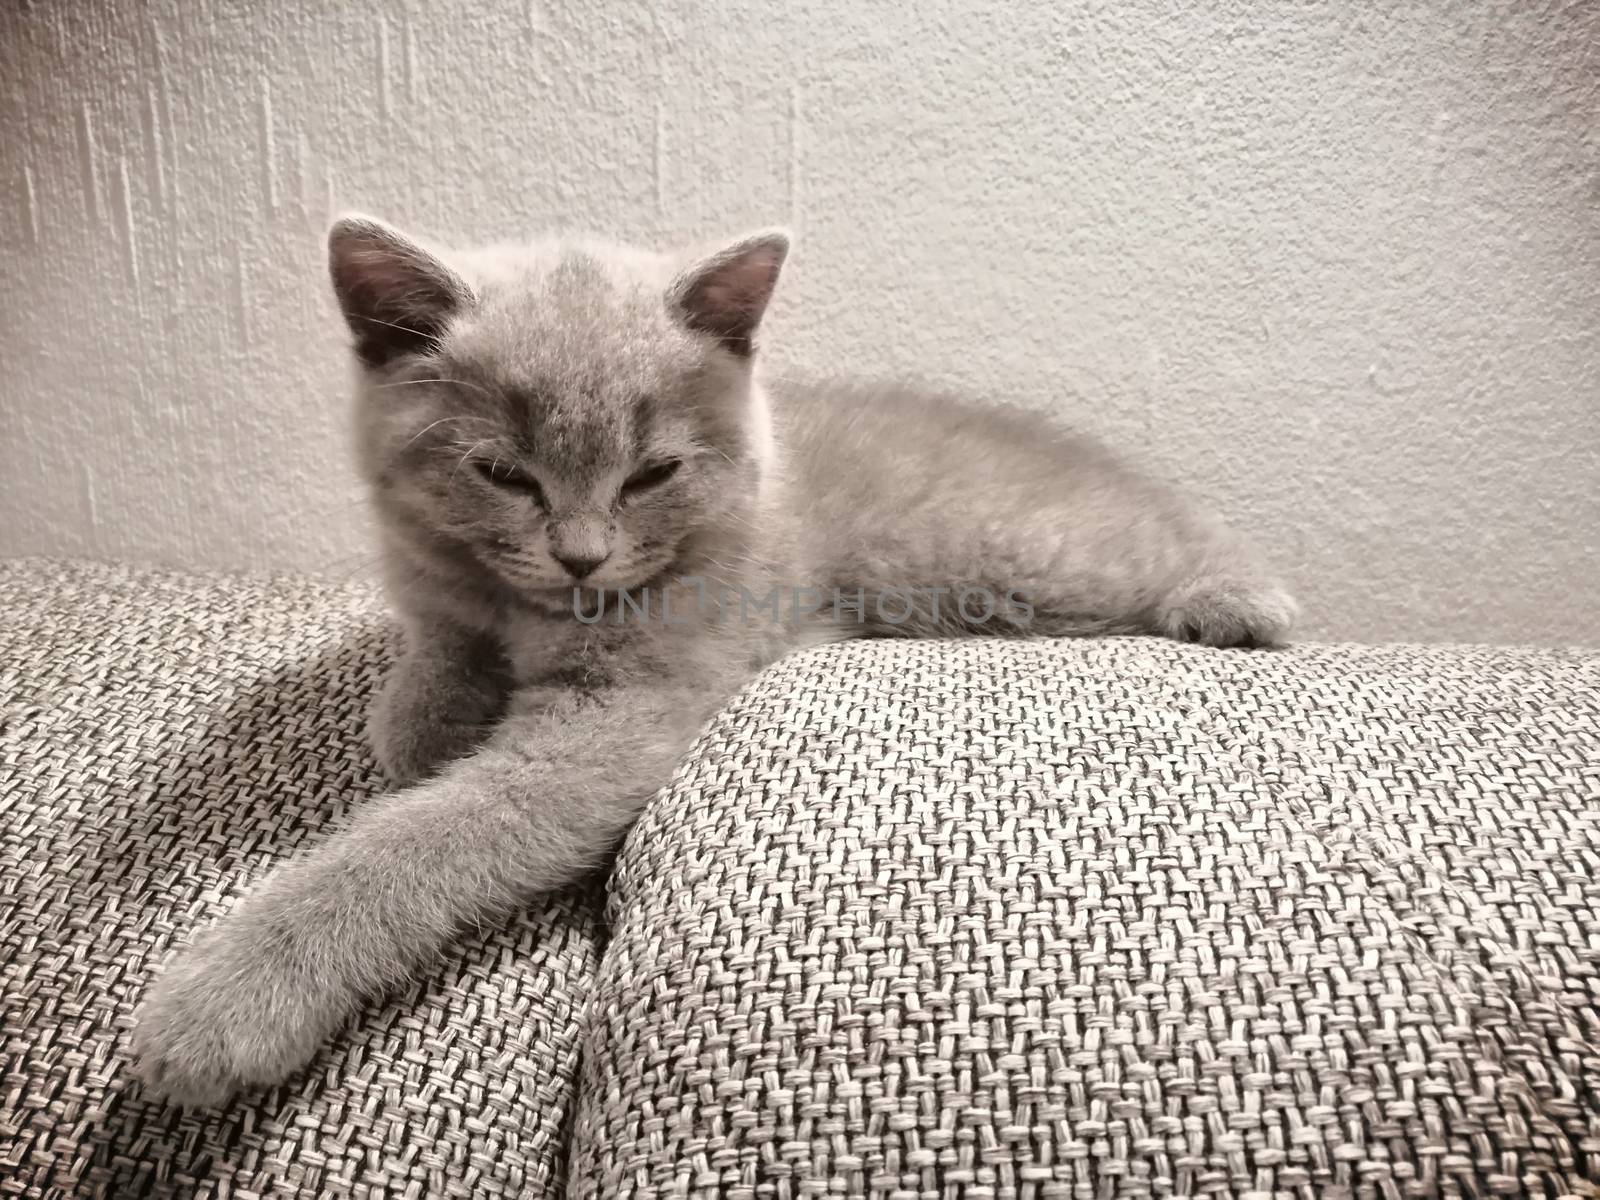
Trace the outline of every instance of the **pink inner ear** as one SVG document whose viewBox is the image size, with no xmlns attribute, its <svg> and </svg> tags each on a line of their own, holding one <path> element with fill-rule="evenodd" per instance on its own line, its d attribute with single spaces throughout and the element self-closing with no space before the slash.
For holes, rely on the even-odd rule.
<svg viewBox="0 0 1600 1200">
<path fill-rule="evenodd" d="M 751 339 L 773 292 L 784 257 L 782 247 L 764 244 L 733 252 L 733 256 L 706 266 L 697 277 L 691 279 L 682 294 L 681 304 L 691 327 L 718 337 L 737 353 L 749 353 Z"/>
<path fill-rule="evenodd" d="M 382 310 L 392 315 L 414 312 L 430 312 L 450 305 L 450 287 L 435 274 L 429 274 L 427 267 L 402 251 L 387 247 L 371 247 L 353 251 L 347 260 L 348 280 L 351 290 L 375 312 Z"/>
<path fill-rule="evenodd" d="M 365 247 L 350 253 L 348 265 L 353 281 L 366 288 L 386 292 L 393 289 L 406 287 L 415 274 L 415 270 L 403 262 L 398 252 L 392 248 Z"/>
<path fill-rule="evenodd" d="M 763 310 L 776 284 L 779 262 L 777 254 L 769 248 L 762 247 L 752 251 L 731 263 L 708 280 L 707 299 L 715 305 L 734 308 L 742 312 L 754 311 L 758 316 Z"/>
<path fill-rule="evenodd" d="M 467 287 L 449 269 L 422 249 L 387 231 L 359 227 L 353 230 L 341 228 L 329 243 L 333 285 L 355 340 L 356 354 L 370 366 L 381 365 L 404 353 L 426 350 L 451 316 L 470 296 Z"/>
</svg>

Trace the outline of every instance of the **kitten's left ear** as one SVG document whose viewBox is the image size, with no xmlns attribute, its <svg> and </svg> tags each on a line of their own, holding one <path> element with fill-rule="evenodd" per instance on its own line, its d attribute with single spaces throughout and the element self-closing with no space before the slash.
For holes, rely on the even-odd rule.
<svg viewBox="0 0 1600 1200">
<path fill-rule="evenodd" d="M 749 357 L 754 351 L 754 336 L 771 298 L 790 245 L 788 234 L 780 230 L 768 230 L 748 236 L 691 266 L 669 286 L 668 305 L 690 329 L 717 337 L 727 350 L 741 357 Z"/>
</svg>

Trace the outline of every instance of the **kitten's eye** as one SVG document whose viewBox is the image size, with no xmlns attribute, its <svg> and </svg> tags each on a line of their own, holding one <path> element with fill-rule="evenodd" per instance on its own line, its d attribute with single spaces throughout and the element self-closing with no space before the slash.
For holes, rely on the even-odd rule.
<svg viewBox="0 0 1600 1200">
<path fill-rule="evenodd" d="M 478 459 L 474 461 L 475 467 L 484 478 L 499 487 L 529 493 L 542 508 L 545 504 L 544 495 L 537 481 L 530 475 L 514 466 L 500 462 Z"/>
<path fill-rule="evenodd" d="M 681 460 L 666 460 L 647 467 L 628 478 L 622 488 L 623 494 L 635 494 L 661 485 L 673 476 L 681 466 Z"/>
</svg>

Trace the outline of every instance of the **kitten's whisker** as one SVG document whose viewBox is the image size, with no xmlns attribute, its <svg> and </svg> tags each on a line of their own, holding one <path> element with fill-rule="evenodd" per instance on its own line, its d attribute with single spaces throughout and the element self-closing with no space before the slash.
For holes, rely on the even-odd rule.
<svg viewBox="0 0 1600 1200">
<path fill-rule="evenodd" d="M 452 489 L 456 477 L 461 467 L 476 450 L 492 439 L 482 439 L 467 449 L 461 456 L 452 472 L 447 485 L 447 490 Z"/>
<path fill-rule="evenodd" d="M 465 380 L 440 378 L 426 378 L 428 379 L 405 380 L 373 385 L 375 390 L 434 383 L 443 384 L 468 388 L 493 399 L 494 393 L 488 389 Z M 483 420 L 482 418 L 464 417 L 456 419 L 468 419 Z"/>
<path fill-rule="evenodd" d="M 359 319 L 370 323 L 382 325 L 426 339 L 432 339 L 435 335 L 418 330 L 413 328 L 382 320 L 362 314 L 353 314 Z"/>
<path fill-rule="evenodd" d="M 458 439 L 440 444 L 432 449 L 442 452 L 454 452 L 482 445 L 494 438 L 485 438 L 476 441 L 470 442 L 465 439 Z"/>
<path fill-rule="evenodd" d="M 466 417 L 444 417 L 432 422 L 410 438 L 402 449 L 407 449 L 418 440 L 434 428 L 442 424 L 471 419 Z"/>
<path fill-rule="evenodd" d="M 375 574 L 383 555 L 380 553 L 355 554 L 338 557 L 325 564 L 321 570 L 325 577 L 336 582 L 344 583 L 352 581 L 357 575 L 365 573 Z"/>
</svg>

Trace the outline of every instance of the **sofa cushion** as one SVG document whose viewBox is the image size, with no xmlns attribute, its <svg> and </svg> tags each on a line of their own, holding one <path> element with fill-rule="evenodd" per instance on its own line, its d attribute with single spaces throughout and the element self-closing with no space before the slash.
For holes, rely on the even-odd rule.
<svg viewBox="0 0 1600 1200">
<path fill-rule="evenodd" d="M 1306 646 L 1283 652 L 1214 651 L 1145 639 L 1073 643 L 865 642 L 804 653 L 779 664 L 727 709 L 624 846 L 612 883 L 612 932 L 585 1035 L 569 1190 L 578 1197 L 997 1197 L 1594 1195 L 1600 1152 L 1600 656 L 1554 651 Z"/>
<path fill-rule="evenodd" d="M 367 1009 L 353 1028 L 291 1084 L 214 1111 L 182 1112 L 142 1098 L 125 1059 L 130 1016 L 155 968 L 175 942 L 222 911 L 272 865 L 319 837 L 380 786 L 362 738 L 365 705 L 390 656 L 390 635 L 370 589 L 290 580 L 199 579 L 131 569 L 31 561 L 0 564 L 0 1016 L 5 1066 L 0 1091 L 0 1196 L 539 1196 L 557 1182 L 581 1012 L 597 956 L 597 896 L 592 889 L 543 902 L 503 931 L 469 938 L 416 989 Z"/>
</svg>

